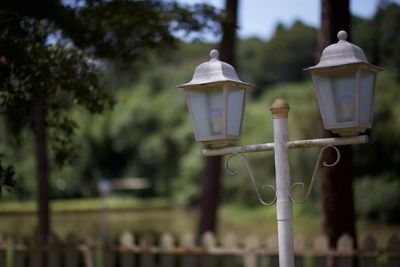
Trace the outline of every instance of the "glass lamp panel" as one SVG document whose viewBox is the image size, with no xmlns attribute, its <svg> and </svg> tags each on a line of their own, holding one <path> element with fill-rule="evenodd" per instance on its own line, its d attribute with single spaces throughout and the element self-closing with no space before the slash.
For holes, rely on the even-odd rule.
<svg viewBox="0 0 400 267">
<path fill-rule="evenodd" d="M 232 87 L 228 89 L 227 115 L 227 131 L 228 135 L 239 136 L 240 134 L 242 119 L 244 111 L 245 89 L 241 88 L 232 88 Z"/>
<path fill-rule="evenodd" d="M 329 77 L 316 75 L 314 78 L 318 92 L 319 107 L 325 124 L 325 128 L 329 128 L 336 123 L 337 119 L 336 120 L 335 103 L 335 97 L 332 80 Z"/>
<path fill-rule="evenodd" d="M 205 140 L 214 139 L 219 136 L 223 133 L 224 123 L 223 119 L 224 117 L 223 110 L 224 112 L 224 104 L 222 91 L 222 87 L 211 87 L 209 88 L 203 88 L 195 90 L 189 90 L 186 92 L 188 101 L 188 105 L 191 110 L 192 118 L 193 122 L 193 126 L 196 133 L 196 137 L 197 141 L 201 141 Z"/>
<path fill-rule="evenodd" d="M 360 119 L 361 123 L 365 124 L 369 124 L 372 123 L 372 110 L 374 95 L 375 79 L 376 73 L 365 70 L 361 70 L 360 93 Z"/>
<path fill-rule="evenodd" d="M 333 82 L 334 92 L 335 96 L 336 114 L 336 122 L 339 123 L 353 122 L 356 118 L 356 87 L 355 76 L 350 77 L 346 77 L 334 78 L 332 82 Z"/>
<path fill-rule="evenodd" d="M 356 119 L 356 96 L 356 75 L 359 65 L 357 64 L 351 64 L 353 65 L 348 65 L 323 69 L 317 70 L 313 75 L 315 84 L 319 94 L 319 101 L 320 109 L 324 118 L 325 127 L 330 129 L 339 128 L 344 124 L 354 123 Z"/>
</svg>

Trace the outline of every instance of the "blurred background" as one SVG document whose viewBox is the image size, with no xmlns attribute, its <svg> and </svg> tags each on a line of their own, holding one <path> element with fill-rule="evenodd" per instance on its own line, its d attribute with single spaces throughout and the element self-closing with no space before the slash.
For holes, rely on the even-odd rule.
<svg viewBox="0 0 400 267">
<path fill-rule="evenodd" d="M 201 154 L 202 146 L 195 142 L 183 94 L 176 86 L 190 80 L 196 67 L 209 59 L 209 50 L 220 48 L 221 59 L 234 65 L 241 80 L 257 85 L 250 91 L 242 134 L 241 144 L 272 142 L 272 119 L 268 108 L 276 97 L 286 98 L 291 105 L 289 140 L 321 138 L 318 121 L 319 114 L 310 75 L 302 69 L 314 65 L 321 52 L 321 43 L 337 42 L 323 37 L 322 30 L 327 20 L 349 32 L 351 42 L 362 47 L 370 63 L 386 68 L 377 81 L 374 122 L 369 144 L 354 146 L 351 153 L 350 185 L 352 189 L 347 205 L 354 205 L 354 217 L 345 215 L 335 219 L 355 225 L 355 232 L 361 238 L 372 232 L 383 238 L 400 232 L 400 120 L 400 48 L 400 2 L 384 0 L 350 0 L 330 15 L 340 21 L 349 16 L 347 21 L 335 22 L 334 18 L 324 17 L 324 9 L 335 1 L 300 0 L 290 1 L 171 1 L 154 1 L 50 0 L 46 1 L 6 1 L 1 4 L 0 63 L 0 103 L 2 112 L 0 138 L 2 193 L 0 199 L 0 233 L 29 236 L 39 230 L 45 240 L 50 231 L 64 237 L 72 232 L 80 236 L 117 236 L 122 232 L 161 234 L 167 232 L 177 235 L 211 230 L 221 235 L 231 231 L 243 238 L 250 233 L 262 236 L 276 232 L 275 207 L 265 208 L 259 202 L 243 165 L 239 160 L 231 163 L 240 173 L 235 176 L 228 175 L 219 164 L 209 173 L 210 164 Z M 295 233 L 304 235 L 310 240 L 327 230 L 322 191 L 318 179 L 310 201 L 294 207 Z M 317 148 L 290 152 L 292 180 L 309 184 L 318 152 Z M 274 165 L 272 152 L 248 156 L 259 184 L 274 184 Z M 207 178 L 217 182 L 218 192 L 205 191 Z M 266 190 L 264 198 L 273 197 Z"/>
</svg>

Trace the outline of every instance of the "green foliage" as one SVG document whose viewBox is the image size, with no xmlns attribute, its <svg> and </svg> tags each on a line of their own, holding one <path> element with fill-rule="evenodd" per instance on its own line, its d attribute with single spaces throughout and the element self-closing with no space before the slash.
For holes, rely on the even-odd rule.
<svg viewBox="0 0 400 267">
<path fill-rule="evenodd" d="M 14 173 L 14 168 L 11 166 L 4 167 L 1 160 L 3 156 L 1 154 L 0 156 L 0 195 L 2 194 L 3 188 L 7 190 L 7 191 L 11 191 L 16 185 L 16 181 L 14 179 L 15 171 Z"/>
<path fill-rule="evenodd" d="M 372 177 L 368 176 L 358 180 L 355 185 L 356 191 L 355 189 L 356 204 L 358 215 L 365 219 L 376 220 L 386 223 L 390 222 L 393 223 L 400 223 L 400 203 L 399 198 L 400 182 L 398 178 L 394 178 L 391 174 L 383 173 L 376 177 Z"/>
<path fill-rule="evenodd" d="M 400 177 L 400 167 L 399 163 L 400 157 L 400 141 L 396 137 L 400 135 L 400 119 L 398 115 L 400 111 L 400 107 L 398 104 L 400 97 L 400 93 L 398 89 L 399 85 L 395 80 L 394 76 L 389 69 L 379 75 L 376 93 L 374 119 L 374 126 L 370 134 L 370 142 L 368 146 L 355 146 L 355 164 L 358 166 L 357 171 L 357 176 L 378 176 L 384 173 L 389 173 L 395 177 Z"/>
<path fill-rule="evenodd" d="M 388 3 L 390 4 L 381 5 L 371 20 L 365 20 L 358 18 L 353 18 L 353 24 L 354 26 L 352 31 L 354 42 L 363 48 L 370 62 L 393 69 L 397 81 L 400 81 L 400 53 L 397 51 L 400 51 L 400 5 L 395 3 Z"/>
<path fill-rule="evenodd" d="M 68 186 L 76 187 L 80 185 L 77 194 L 89 196 L 94 194 L 94 183 L 103 178 L 142 177 L 149 179 L 153 189 L 145 194 L 162 194 L 167 195 L 171 193 L 178 175 L 180 166 L 185 159 L 184 155 L 195 144 L 190 123 L 187 119 L 186 108 L 180 91 L 175 88 L 177 81 L 167 81 L 174 71 L 177 80 L 185 80 L 186 72 L 179 74 L 166 63 L 166 66 L 157 68 L 151 72 L 143 74 L 141 78 L 135 85 L 117 91 L 115 97 L 118 104 L 113 111 L 105 113 L 101 117 L 84 114 L 77 109 L 73 117 L 78 124 L 80 129 L 78 137 L 82 146 L 80 161 L 76 163 L 74 167 L 64 170 L 60 173 L 55 173 L 55 177 L 62 177 L 66 182 Z M 73 181 L 81 177 L 85 177 L 84 181 L 77 183 Z M 197 148 L 198 155 L 201 159 L 199 146 Z M 172 83 L 167 91 L 164 87 Z"/>
<path fill-rule="evenodd" d="M 385 222 L 396 223 L 400 222 L 400 201 L 398 195 L 400 188 L 400 167 L 399 163 L 400 159 L 400 143 L 397 137 L 400 133 L 400 123 L 399 116 L 400 108 L 398 104 L 400 97 L 398 89 L 400 85 L 395 79 L 394 75 L 390 69 L 382 73 L 379 78 L 376 93 L 375 105 L 374 126 L 370 133 L 370 141 L 368 145 L 354 146 L 354 160 L 356 168 L 357 181 L 355 185 L 356 193 L 356 204 L 358 213 L 361 218 L 373 220 L 379 220 Z"/>
<path fill-rule="evenodd" d="M 150 48 L 164 48 L 169 47 L 175 43 L 176 37 L 172 34 L 177 31 L 182 31 L 187 34 L 195 32 L 200 32 L 206 29 L 209 31 L 219 29 L 215 22 L 217 15 L 212 7 L 202 4 L 190 6 L 179 4 L 173 1 L 108 1 L 99 0 L 95 1 L 86 1 L 84 8 L 74 8 L 75 14 L 73 28 L 64 23 L 64 32 L 68 37 L 73 39 L 78 46 L 88 48 L 95 47 L 94 53 L 96 57 L 105 58 L 116 58 L 125 63 L 131 62 L 139 57 Z"/>
<path fill-rule="evenodd" d="M 82 51 L 74 46 L 64 47 L 58 44 L 53 45 L 46 42 L 46 38 L 55 30 L 53 25 L 43 20 L 37 21 L 22 17 L 15 13 L 2 10 L 0 14 L 0 23 L 6 27 L 0 36 L 1 50 L 3 57 L 3 62 L 0 66 L 0 105 L 2 113 L 6 116 L 9 129 L 12 135 L 19 138 L 24 128 L 34 129 L 34 122 L 32 114 L 33 108 L 38 99 L 45 99 L 46 121 L 50 139 L 57 163 L 62 164 L 74 158 L 72 152 L 74 148 L 71 144 L 76 126 L 74 122 L 69 119 L 66 113 L 73 105 L 81 105 L 91 112 L 99 112 L 111 106 L 111 99 L 101 84 L 98 69 L 94 63 L 89 61 Z"/>
<path fill-rule="evenodd" d="M 205 30 L 217 33 L 220 29 L 218 21 L 219 13 L 212 7 L 206 4 L 186 5 L 173 1 L 148 0 L 144 1 L 111 1 L 105 0 L 63 1 L 59 0 L 49 1 L 33 0 L 28 2 L 21 0 L 6 0 L 1 2 L 0 8 L 16 13 L 21 17 L 25 17 L 34 20 L 45 20 L 54 24 L 58 30 L 53 37 L 58 38 L 61 43 L 68 43 L 72 41 L 74 45 L 80 48 L 87 54 L 96 58 L 111 59 L 126 63 L 134 61 L 150 49 L 160 49 L 171 48 L 177 39 L 174 33 L 179 30 L 184 34 L 190 34 L 195 35 Z"/>
<path fill-rule="evenodd" d="M 258 84 L 259 77 L 266 71 L 262 69 L 262 62 L 265 60 L 261 56 L 268 42 L 265 42 L 257 38 L 252 38 L 250 39 L 238 40 L 238 50 L 237 52 L 238 62 L 236 70 L 242 80 L 255 84 L 258 88 L 262 88 L 265 84 Z"/>
<path fill-rule="evenodd" d="M 260 59 L 256 61 L 259 65 L 251 67 L 250 71 L 252 71 L 254 76 L 254 82 L 258 85 L 252 94 L 257 96 L 261 93 L 261 89 L 268 85 L 280 82 L 296 81 L 304 79 L 306 75 L 300 70 L 306 67 L 313 65 L 314 61 L 314 53 L 316 49 L 317 41 L 317 30 L 306 25 L 301 22 L 297 21 L 290 28 L 286 29 L 282 25 L 278 25 L 274 37 L 264 44 L 260 52 L 255 56 Z M 251 56 L 250 51 L 245 53 Z"/>
<path fill-rule="evenodd" d="M 74 107 L 79 106 L 92 113 L 99 113 L 113 106 L 112 95 L 105 89 L 101 71 L 105 60 L 113 60 L 113 64 L 126 63 L 139 59 L 139 55 L 145 57 L 150 49 L 173 47 L 177 38 L 173 32 L 197 33 L 205 29 L 219 31 L 217 22 L 218 14 L 211 6 L 203 4 L 190 6 L 179 4 L 174 1 L 110 1 L 94 0 L 70 2 L 60 1 L 18 1 L 1 1 L 0 6 L 0 107 L 10 133 L 20 141 L 25 129 L 34 130 L 36 122 L 33 115 L 34 107 L 42 103 L 46 112 L 44 120 L 55 162 L 61 166 L 76 159 L 78 150 L 73 141 L 78 124 L 70 117 L 70 110 Z M 118 151 L 120 158 L 111 160 L 119 171 L 108 171 L 109 175 L 120 172 L 127 162 L 122 160 L 126 155 L 125 151 Z M 155 146 L 162 145 L 157 138 L 145 141 L 150 147 L 134 147 L 134 151 L 145 154 Z M 137 123 L 146 131 L 153 130 L 159 120 L 151 121 L 153 114 Z M 154 78 L 153 85 L 155 91 L 160 90 L 160 85 Z M 112 133 L 101 140 L 112 143 Z M 138 164 L 145 176 L 148 168 Z M 82 174 L 93 172 L 82 167 Z M 110 160 L 99 158 L 99 163 L 106 163 Z M 140 117 L 139 110 L 135 110 L 137 117 Z M 106 165 L 108 170 L 114 166 Z M 148 164 L 144 158 L 143 163 Z"/>
<path fill-rule="evenodd" d="M 24 127 L 34 127 L 31 115 L 33 104 L 38 98 L 44 97 L 47 114 L 46 120 L 56 161 L 61 164 L 74 158 L 72 140 L 77 125 L 64 113 L 74 105 L 81 105 L 91 112 L 100 112 L 111 106 L 112 102 L 109 94 L 105 91 L 101 80 L 98 59 L 112 59 L 116 61 L 130 62 L 151 48 L 173 45 L 176 39 L 172 33 L 178 30 L 186 32 L 197 32 L 214 27 L 217 14 L 209 5 L 186 6 L 174 2 L 152 1 L 109 1 L 93 0 L 67 5 L 59 1 L 40 3 L 34 1 L 29 3 L 29 9 L 20 1 L 7 1 L 1 4 L 0 21 L 3 28 L 0 38 L 1 48 L 0 81 L 1 105 L 3 113 L 7 116 L 12 135 L 19 136 Z"/>
</svg>

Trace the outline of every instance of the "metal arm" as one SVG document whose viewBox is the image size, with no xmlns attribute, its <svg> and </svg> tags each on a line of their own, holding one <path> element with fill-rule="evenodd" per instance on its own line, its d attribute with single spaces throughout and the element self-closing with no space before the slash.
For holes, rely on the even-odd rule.
<svg viewBox="0 0 400 267">
<path fill-rule="evenodd" d="M 308 200 L 315 182 L 315 180 L 318 168 L 321 166 L 321 162 L 324 151 L 328 148 L 331 148 L 335 150 L 337 156 L 335 161 L 332 163 L 322 162 L 322 165 L 326 167 L 332 167 L 336 165 L 337 165 L 340 160 L 341 157 L 340 152 L 338 148 L 332 145 L 329 145 L 322 147 L 320 151 L 319 152 L 318 158 L 315 166 L 309 186 L 306 192 L 305 197 L 301 200 L 295 200 L 292 194 L 293 189 L 297 186 L 302 186 L 300 187 L 305 188 L 305 184 L 301 182 L 297 182 L 291 185 L 290 189 L 290 193 L 289 193 L 292 203 L 302 203 Z"/>
<path fill-rule="evenodd" d="M 344 145 L 357 144 L 361 144 L 368 143 L 368 135 L 359 135 L 361 136 L 347 137 L 337 137 L 331 138 L 313 139 L 292 141 L 288 141 L 287 145 L 288 149 L 306 148 L 313 147 L 335 146 Z M 264 151 L 270 151 L 274 150 L 274 143 L 266 143 L 262 144 L 256 144 L 241 146 L 237 146 L 218 149 L 203 149 L 202 153 L 205 156 L 213 156 L 233 154 L 244 153 L 248 153 Z"/>
<path fill-rule="evenodd" d="M 273 205 L 276 201 L 276 191 L 274 186 L 272 185 L 262 185 L 261 187 L 261 191 L 262 191 L 267 187 L 273 190 L 274 198 L 273 200 L 269 202 L 265 202 L 262 197 L 260 192 L 260 188 L 257 185 L 256 180 L 251 168 L 247 159 L 243 154 L 239 153 L 235 153 L 228 156 L 225 160 L 225 168 L 227 172 L 231 175 L 235 175 L 239 173 L 235 170 L 229 167 L 229 162 L 232 158 L 236 156 L 240 156 L 248 172 L 254 189 L 260 202 L 264 205 L 267 206 Z"/>
</svg>

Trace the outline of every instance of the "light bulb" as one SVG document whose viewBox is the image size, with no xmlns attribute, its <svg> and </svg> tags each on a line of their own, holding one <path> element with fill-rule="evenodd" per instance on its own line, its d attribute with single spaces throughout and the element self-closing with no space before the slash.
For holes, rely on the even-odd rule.
<svg viewBox="0 0 400 267">
<path fill-rule="evenodd" d="M 350 121 L 354 120 L 354 96 L 350 94 L 343 94 L 338 97 L 338 101 L 340 112 L 340 116 L 342 121 Z"/>
<path fill-rule="evenodd" d="M 211 127 L 211 131 L 213 135 L 221 134 L 222 132 L 222 130 L 223 118 L 221 109 L 217 108 L 212 108 L 210 111 Z"/>
</svg>

